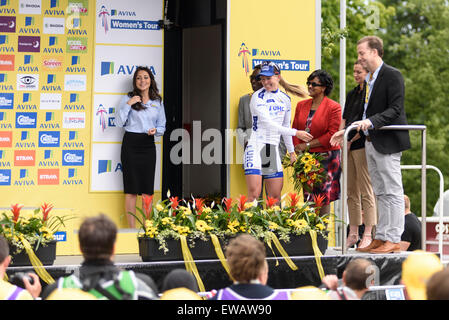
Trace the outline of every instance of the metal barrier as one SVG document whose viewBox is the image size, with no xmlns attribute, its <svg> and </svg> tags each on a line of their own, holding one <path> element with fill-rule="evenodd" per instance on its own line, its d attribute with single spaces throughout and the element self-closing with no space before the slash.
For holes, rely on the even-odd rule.
<svg viewBox="0 0 449 320">
<path fill-rule="evenodd" d="M 440 200 L 439 205 L 439 228 L 438 251 L 440 255 L 440 259 L 443 259 L 443 230 L 443 217 L 444 207 L 443 205 L 444 201 Z M 438 174 L 440 179 L 439 190 L 439 199 L 442 199 L 444 194 L 444 178 L 442 172 L 436 167 L 431 165 L 427 165 L 426 168 L 435 170 Z M 401 169 L 422 169 L 421 165 L 401 165 Z M 421 229 L 424 230 L 424 242 L 422 242 L 424 251 L 426 248 L 427 240 L 426 233 L 426 229 Z"/>
<path fill-rule="evenodd" d="M 425 251 L 426 233 L 426 172 L 427 168 L 426 161 L 426 125 L 391 125 L 382 127 L 375 130 L 418 130 L 422 131 L 422 152 L 421 175 L 421 192 L 422 232 L 422 246 Z M 345 131 L 343 139 L 343 155 L 342 159 L 343 165 L 343 178 L 342 185 L 343 183 L 341 202 L 341 216 L 342 228 L 341 232 L 342 254 L 346 254 L 347 250 L 346 245 L 346 232 L 344 232 L 346 223 L 347 193 L 347 152 L 348 154 L 347 146 L 348 134 L 353 130 L 358 128 L 358 125 L 351 124 Z"/>
</svg>

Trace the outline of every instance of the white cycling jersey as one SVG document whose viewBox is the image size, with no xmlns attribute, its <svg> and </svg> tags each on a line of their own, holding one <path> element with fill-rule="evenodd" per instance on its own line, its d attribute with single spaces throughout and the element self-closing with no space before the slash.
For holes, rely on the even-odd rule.
<svg viewBox="0 0 449 320">
<path fill-rule="evenodd" d="M 273 92 L 268 91 L 263 88 L 254 93 L 251 98 L 250 107 L 252 118 L 252 130 L 244 155 L 244 165 L 245 175 L 263 175 L 266 179 L 283 177 L 283 173 L 282 166 L 278 149 L 281 134 L 289 153 L 294 151 L 292 138 L 296 133 L 296 129 L 290 128 L 291 114 L 291 102 L 290 97 L 279 89 Z"/>
<path fill-rule="evenodd" d="M 253 94 L 250 103 L 250 108 L 252 116 L 252 131 L 248 143 L 252 142 L 276 145 L 279 145 L 281 135 L 282 135 L 286 146 L 289 153 L 294 152 L 294 148 L 292 138 L 296 133 L 296 129 L 291 128 L 291 100 L 289 96 L 279 89 L 273 92 L 261 88 Z"/>
</svg>

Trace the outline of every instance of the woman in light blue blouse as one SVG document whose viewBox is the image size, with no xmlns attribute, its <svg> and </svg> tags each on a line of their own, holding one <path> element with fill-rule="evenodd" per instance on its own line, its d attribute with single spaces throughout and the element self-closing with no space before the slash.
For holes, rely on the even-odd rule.
<svg viewBox="0 0 449 320">
<path fill-rule="evenodd" d="M 164 106 L 155 81 L 154 76 L 149 68 L 140 66 L 136 70 L 133 77 L 133 90 L 123 97 L 118 108 L 116 121 L 117 125 L 124 128 L 125 132 L 122 143 L 121 154 L 121 159 L 123 170 L 123 179 L 125 198 L 125 211 L 135 214 L 136 210 L 136 203 L 137 195 L 146 195 L 151 196 L 154 192 L 154 181 L 156 162 L 156 150 L 154 142 L 154 137 L 164 135 L 166 120 L 165 115 Z M 135 219 L 130 215 L 128 215 L 128 223 L 131 228 L 135 228 Z"/>
</svg>

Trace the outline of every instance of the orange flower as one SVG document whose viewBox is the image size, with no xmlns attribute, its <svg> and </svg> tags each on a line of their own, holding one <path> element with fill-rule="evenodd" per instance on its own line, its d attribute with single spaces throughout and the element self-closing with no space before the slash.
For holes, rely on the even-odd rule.
<svg viewBox="0 0 449 320">
<path fill-rule="evenodd" d="M 267 208 L 270 208 L 277 203 L 278 203 L 279 200 L 277 198 L 273 198 L 268 196 L 266 202 Z"/>
<path fill-rule="evenodd" d="M 13 216 L 13 221 L 16 222 L 17 222 L 20 214 L 20 211 L 23 206 L 24 205 L 14 204 L 16 205 L 11 205 L 11 211 L 12 211 L 14 218 Z"/>
<path fill-rule="evenodd" d="M 232 198 L 223 198 L 222 201 L 223 202 L 225 207 L 225 211 L 228 213 L 230 213 L 232 202 Z"/>
<path fill-rule="evenodd" d="M 297 203 L 298 203 L 300 198 L 299 197 L 296 193 L 292 192 L 291 192 L 287 195 L 289 195 L 291 202 L 290 207 L 291 205 L 291 212 L 294 212 L 295 211 L 295 207 Z"/>
<path fill-rule="evenodd" d="M 170 200 L 172 204 L 171 205 L 172 209 L 176 209 L 178 207 L 179 203 L 178 197 L 177 196 L 175 197 L 170 197 L 169 200 Z"/>
<path fill-rule="evenodd" d="M 154 195 L 149 196 L 145 194 L 142 195 L 142 196 L 144 207 L 144 211 L 145 215 L 147 218 L 148 220 L 150 217 L 150 215 L 153 198 Z"/>
<path fill-rule="evenodd" d="M 195 207 L 198 215 L 201 215 L 202 213 L 203 208 L 204 204 L 204 199 L 198 198 L 196 198 L 195 201 Z"/>
<path fill-rule="evenodd" d="M 313 194 L 313 201 L 315 202 L 316 206 L 317 207 L 321 208 L 324 200 L 325 200 L 326 196 L 323 194 L 321 194 L 317 195 Z"/>
<path fill-rule="evenodd" d="M 244 210 L 245 209 L 245 205 L 247 198 L 245 195 L 240 195 L 238 207 L 238 211 L 240 212 Z"/>
<path fill-rule="evenodd" d="M 48 218 L 48 215 L 52 209 L 54 205 L 45 203 L 42 205 L 41 206 L 43 214 L 43 219 L 44 223 Z"/>
</svg>

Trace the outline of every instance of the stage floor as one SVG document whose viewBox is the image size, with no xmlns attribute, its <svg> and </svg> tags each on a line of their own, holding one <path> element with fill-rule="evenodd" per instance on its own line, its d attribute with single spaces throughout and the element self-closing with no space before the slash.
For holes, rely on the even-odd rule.
<svg viewBox="0 0 449 320">
<path fill-rule="evenodd" d="M 394 285 L 399 284 L 401 273 L 402 263 L 410 252 L 383 255 L 365 254 L 350 249 L 345 255 L 333 248 L 328 248 L 322 257 L 321 261 L 325 274 L 336 274 L 340 279 L 348 262 L 354 258 L 366 258 L 372 260 L 379 270 L 379 277 L 375 278 L 377 286 Z M 287 264 L 282 257 L 274 258 L 267 258 L 269 269 L 268 285 L 276 289 L 287 289 L 310 285 L 317 286 L 321 285 L 321 281 L 314 256 L 291 256 L 292 260 L 298 268 L 295 272 Z M 149 275 L 160 288 L 164 277 L 172 270 L 178 268 L 185 268 L 184 260 L 143 262 L 138 254 L 122 254 L 115 256 L 114 262 L 120 267 L 127 270 L 131 270 Z M 229 277 L 218 259 L 211 260 L 196 260 L 195 262 L 206 291 L 223 288 L 231 284 Z M 57 256 L 53 265 L 44 267 L 54 279 L 76 272 L 83 260 L 82 256 Z M 8 276 L 16 272 L 26 272 L 33 271 L 32 267 L 11 267 L 7 269 Z M 43 288 L 47 284 L 43 283 Z"/>
</svg>

